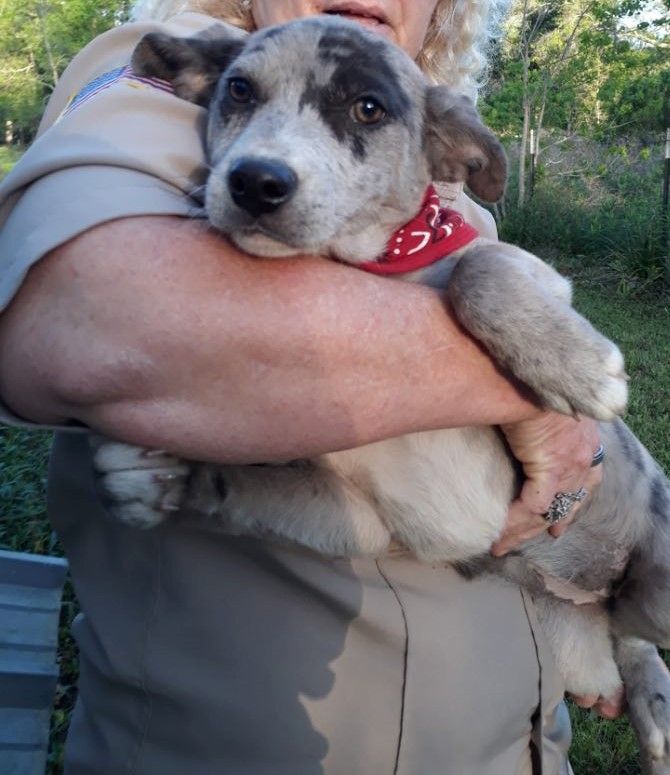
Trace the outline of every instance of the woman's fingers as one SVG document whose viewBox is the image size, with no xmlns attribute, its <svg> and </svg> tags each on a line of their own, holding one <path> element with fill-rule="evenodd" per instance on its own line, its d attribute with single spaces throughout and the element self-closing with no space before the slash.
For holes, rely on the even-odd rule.
<svg viewBox="0 0 670 775">
<path fill-rule="evenodd" d="M 589 419 L 569 417 L 552 412 L 543 412 L 535 418 L 502 428 L 512 453 L 522 465 L 526 478 L 518 498 L 511 504 L 505 529 L 492 549 L 494 556 L 500 556 L 547 530 L 556 537 L 562 534 L 590 493 L 600 482 L 602 475 L 599 467 L 592 467 L 594 453 L 599 446 L 598 424 Z"/>
<path fill-rule="evenodd" d="M 556 538 L 560 537 L 565 531 L 574 519 L 577 514 L 578 510 L 586 504 L 591 494 L 600 484 L 602 480 L 602 467 L 599 465 L 590 469 L 586 477 L 581 486 L 586 491 L 587 495 L 585 499 L 575 504 L 567 517 L 549 528 L 549 534 Z"/>
<path fill-rule="evenodd" d="M 518 499 L 513 502 L 510 507 L 504 531 L 500 538 L 492 547 L 492 555 L 497 556 L 502 556 L 526 541 L 546 531 L 548 525 L 545 519 L 541 516 L 543 507 L 537 507 L 538 500 L 536 483 L 526 479 Z"/>
</svg>

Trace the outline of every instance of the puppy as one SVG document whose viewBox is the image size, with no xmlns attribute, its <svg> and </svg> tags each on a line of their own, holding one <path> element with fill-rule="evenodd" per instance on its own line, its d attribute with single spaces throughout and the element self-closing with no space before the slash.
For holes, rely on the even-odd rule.
<svg viewBox="0 0 670 775">
<path fill-rule="evenodd" d="M 625 682 L 631 715 L 649 773 L 670 773 L 670 684 L 652 643 L 670 646 L 670 485 L 653 459 L 617 416 L 625 409 L 627 391 L 621 353 L 570 306 L 570 283 L 536 257 L 513 246 L 481 239 L 456 213 L 442 212 L 430 187 L 432 180 L 463 181 L 482 199 L 493 202 L 503 193 L 506 171 L 504 151 L 468 99 L 443 86 L 431 86 L 413 62 L 399 49 L 353 24 L 333 17 L 314 17 L 256 33 L 241 41 L 222 32 L 221 39 L 178 39 L 151 33 L 140 42 L 131 61 L 136 74 L 170 81 L 177 95 L 209 108 L 207 144 L 211 169 L 204 200 L 209 221 L 248 254 L 273 257 L 309 252 L 443 290 L 462 325 L 486 346 L 499 363 L 533 390 L 545 406 L 566 413 L 579 412 L 604 421 L 600 431 L 607 451 L 603 483 L 559 542 L 540 536 L 506 559 L 493 560 L 488 551 L 503 529 L 508 506 L 519 490 L 518 472 L 496 428 L 470 428 L 418 433 L 304 461 L 260 466 L 216 466 L 189 462 L 108 441 L 98 443 L 95 462 L 114 513 L 127 522 L 150 528 L 179 507 L 220 519 L 230 533 L 272 536 L 332 555 L 379 555 L 396 539 L 422 560 L 452 562 L 466 572 L 492 572 L 526 586 L 533 595 L 569 692 L 610 697 Z"/>
</svg>

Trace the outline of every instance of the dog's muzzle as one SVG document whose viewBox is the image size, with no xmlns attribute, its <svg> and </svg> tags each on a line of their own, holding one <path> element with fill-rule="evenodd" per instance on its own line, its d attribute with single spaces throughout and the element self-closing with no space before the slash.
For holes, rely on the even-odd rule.
<svg viewBox="0 0 670 775">
<path fill-rule="evenodd" d="M 273 212 L 290 199 L 297 189 L 298 179 L 293 170 L 280 160 L 246 157 L 233 162 L 228 174 L 228 187 L 232 198 L 236 205 L 256 218 L 264 214 Z"/>
</svg>

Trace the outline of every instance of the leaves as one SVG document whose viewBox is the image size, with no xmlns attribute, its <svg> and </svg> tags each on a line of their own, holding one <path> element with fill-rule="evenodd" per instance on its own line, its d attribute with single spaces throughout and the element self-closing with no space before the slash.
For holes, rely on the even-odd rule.
<svg viewBox="0 0 670 775">
<path fill-rule="evenodd" d="M 79 50 L 94 37 L 127 18 L 130 3 L 126 0 L 0 0 L 0 128 L 10 121 L 16 139 L 27 142 L 34 134 L 46 101 L 68 63 Z"/>
<path fill-rule="evenodd" d="M 670 28 L 667 11 L 670 0 L 647 2 L 643 0 L 514 0 L 506 26 L 506 40 L 497 46 L 489 90 L 483 106 L 484 118 L 499 132 L 518 135 L 521 131 L 525 104 L 530 114 L 530 126 L 543 126 L 601 136 L 614 133 L 623 125 L 628 132 L 664 129 L 670 122 Z"/>
</svg>

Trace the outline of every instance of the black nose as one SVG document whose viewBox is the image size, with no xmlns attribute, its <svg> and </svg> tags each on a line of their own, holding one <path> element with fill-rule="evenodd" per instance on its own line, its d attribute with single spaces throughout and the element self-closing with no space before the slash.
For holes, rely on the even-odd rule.
<svg viewBox="0 0 670 775">
<path fill-rule="evenodd" d="M 233 164 L 228 174 L 228 184 L 231 195 L 235 203 L 255 217 L 274 211 L 291 198 L 297 187 L 297 177 L 290 167 L 278 160 L 268 159 L 242 158 Z"/>
</svg>

